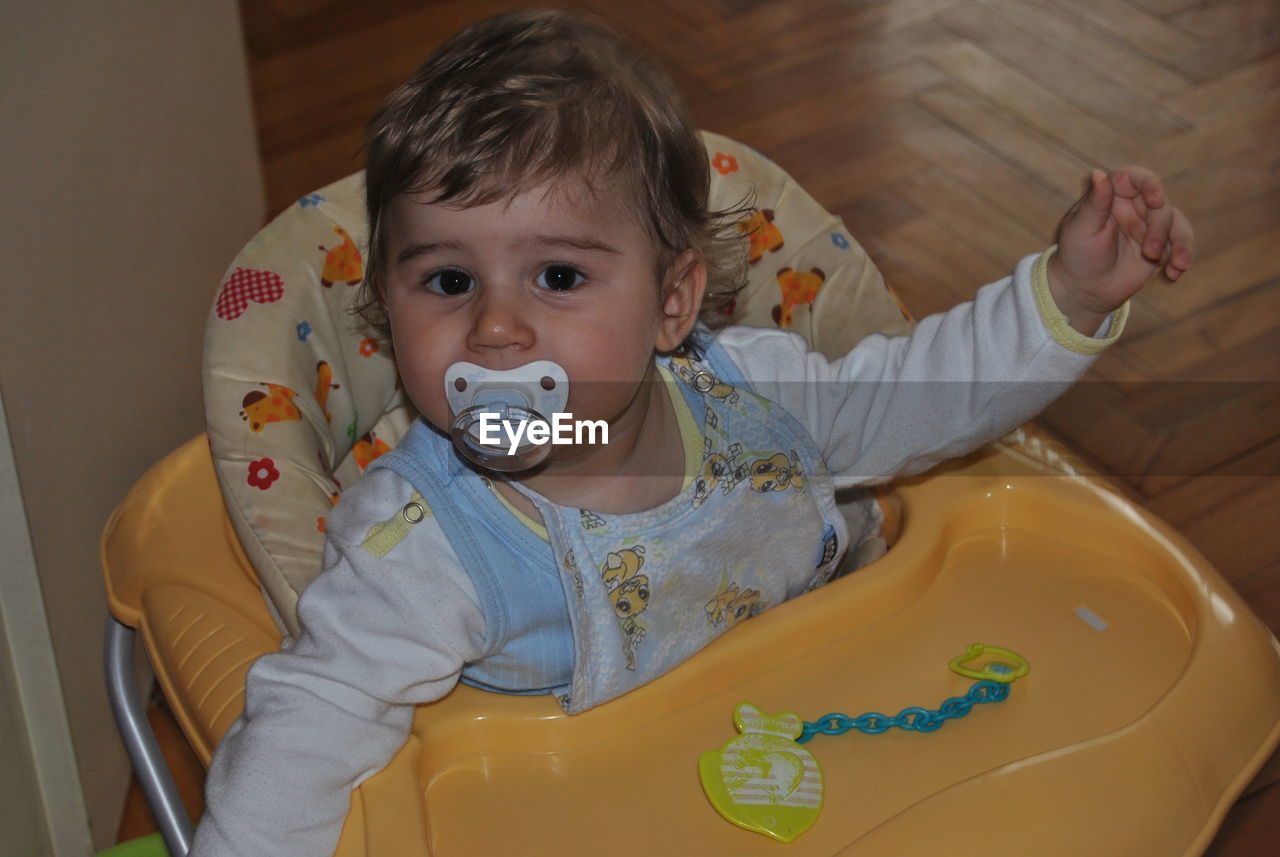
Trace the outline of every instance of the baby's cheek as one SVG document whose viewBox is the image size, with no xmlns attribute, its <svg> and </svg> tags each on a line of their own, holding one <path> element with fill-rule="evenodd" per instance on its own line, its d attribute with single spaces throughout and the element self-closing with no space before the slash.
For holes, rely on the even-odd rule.
<svg viewBox="0 0 1280 857">
<path fill-rule="evenodd" d="M 596 345 L 595 350 L 584 350 L 575 361 L 581 379 L 605 382 L 635 383 L 645 377 L 650 371 L 656 355 L 653 338 L 636 335 L 634 330 L 604 337 L 605 346 Z M 570 380 L 575 380 L 572 374 Z"/>
<path fill-rule="evenodd" d="M 409 401 L 427 421 L 436 427 L 447 431 L 452 418 L 444 393 L 442 373 L 430 371 L 407 361 L 403 363 L 397 354 L 397 361 L 402 386 Z"/>
</svg>

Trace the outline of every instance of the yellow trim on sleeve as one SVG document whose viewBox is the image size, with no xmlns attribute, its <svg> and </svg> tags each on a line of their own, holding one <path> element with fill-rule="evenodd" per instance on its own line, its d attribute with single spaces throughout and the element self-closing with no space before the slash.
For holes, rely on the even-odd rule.
<svg viewBox="0 0 1280 857">
<path fill-rule="evenodd" d="M 1129 313 L 1130 306 L 1128 301 L 1109 315 L 1100 328 L 1107 331 L 1103 337 L 1085 335 L 1071 327 L 1067 318 L 1058 307 L 1049 288 L 1048 277 L 1048 263 L 1057 250 L 1056 244 L 1040 255 L 1033 265 L 1031 276 L 1032 292 L 1039 315 L 1053 338 L 1064 347 L 1077 353 L 1091 355 L 1100 353 L 1116 341 L 1122 332 Z"/>
<path fill-rule="evenodd" d="M 360 547 L 375 557 L 382 558 L 404 539 L 416 524 L 420 522 L 432 513 L 423 496 L 415 490 L 407 504 L 391 518 L 371 527 Z"/>
</svg>

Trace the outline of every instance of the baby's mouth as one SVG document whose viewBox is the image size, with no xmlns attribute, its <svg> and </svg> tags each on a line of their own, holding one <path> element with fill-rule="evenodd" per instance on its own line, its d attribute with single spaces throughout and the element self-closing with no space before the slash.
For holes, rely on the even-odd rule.
<svg viewBox="0 0 1280 857">
<path fill-rule="evenodd" d="M 453 363 L 445 372 L 445 395 L 454 417 L 449 431 L 456 450 L 466 459 L 486 469 L 503 472 L 519 472 L 539 465 L 551 452 L 552 442 L 533 443 L 529 437 L 532 426 L 550 424 L 555 414 L 564 412 L 568 397 L 568 377 L 564 369 L 553 361 L 539 360 L 508 370 L 493 370 L 468 362 Z"/>
</svg>

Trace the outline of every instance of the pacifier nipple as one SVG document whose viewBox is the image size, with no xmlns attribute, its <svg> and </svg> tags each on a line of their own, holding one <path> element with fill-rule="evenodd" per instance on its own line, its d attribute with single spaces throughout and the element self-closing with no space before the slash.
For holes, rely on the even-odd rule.
<svg viewBox="0 0 1280 857">
<path fill-rule="evenodd" d="M 469 461 L 491 470 L 506 472 L 526 470 L 542 462 L 551 452 L 551 441 L 535 443 L 528 439 L 533 423 L 552 424 L 552 415 L 564 411 L 568 398 L 568 377 L 564 369 L 553 361 L 541 360 L 508 370 L 493 370 L 468 362 L 458 362 L 447 368 L 445 376 L 445 395 L 454 417 L 449 432 L 458 453 Z"/>
</svg>

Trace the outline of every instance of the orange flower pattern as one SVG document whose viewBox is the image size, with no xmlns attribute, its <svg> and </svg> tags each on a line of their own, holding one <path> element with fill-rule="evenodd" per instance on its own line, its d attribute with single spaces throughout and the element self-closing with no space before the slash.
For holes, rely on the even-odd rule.
<svg viewBox="0 0 1280 857">
<path fill-rule="evenodd" d="M 729 173 L 736 172 L 739 168 L 738 162 L 734 156 L 726 153 L 717 153 L 711 161 L 711 165 L 715 168 L 720 175 L 728 175 Z"/>
</svg>

